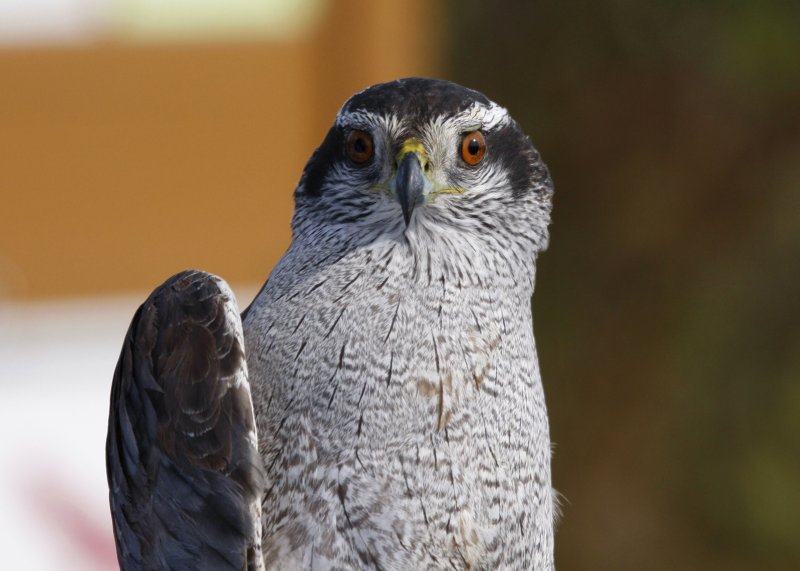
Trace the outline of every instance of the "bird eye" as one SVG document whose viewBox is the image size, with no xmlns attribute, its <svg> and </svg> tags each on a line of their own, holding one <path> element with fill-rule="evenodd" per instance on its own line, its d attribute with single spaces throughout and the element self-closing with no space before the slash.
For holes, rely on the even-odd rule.
<svg viewBox="0 0 800 571">
<path fill-rule="evenodd" d="M 358 130 L 353 130 L 348 134 L 346 142 L 346 151 L 349 158 L 356 164 L 363 164 L 370 160 L 374 153 L 374 147 L 372 138 L 370 134 L 364 131 Z"/>
<path fill-rule="evenodd" d="M 474 131 L 464 135 L 461 145 L 461 156 L 465 163 L 469 165 L 477 165 L 484 157 L 486 150 L 486 143 L 483 134 L 479 131 Z"/>
</svg>

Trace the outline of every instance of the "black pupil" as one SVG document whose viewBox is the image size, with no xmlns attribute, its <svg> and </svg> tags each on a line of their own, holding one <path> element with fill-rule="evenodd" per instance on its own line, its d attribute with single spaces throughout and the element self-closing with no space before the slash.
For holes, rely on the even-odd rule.
<svg viewBox="0 0 800 571">
<path fill-rule="evenodd" d="M 367 143 L 364 137 L 359 137 L 354 140 L 353 147 L 354 151 L 358 154 L 362 154 L 367 152 Z"/>
<path fill-rule="evenodd" d="M 476 155 L 479 153 L 480 149 L 480 144 L 478 140 L 474 138 L 473 137 L 468 144 L 467 149 L 470 155 Z"/>
</svg>

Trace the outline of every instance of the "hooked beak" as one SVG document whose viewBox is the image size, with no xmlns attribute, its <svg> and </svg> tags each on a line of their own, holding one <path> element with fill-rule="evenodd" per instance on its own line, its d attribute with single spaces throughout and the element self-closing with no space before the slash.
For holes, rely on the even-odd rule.
<svg viewBox="0 0 800 571">
<path fill-rule="evenodd" d="M 406 225 L 408 226 L 415 207 L 424 202 L 424 191 L 426 183 L 425 177 L 423 173 L 419 155 L 415 152 L 408 152 L 403 156 L 398 165 L 395 180 L 395 185 L 396 195 L 401 207 Z"/>
</svg>

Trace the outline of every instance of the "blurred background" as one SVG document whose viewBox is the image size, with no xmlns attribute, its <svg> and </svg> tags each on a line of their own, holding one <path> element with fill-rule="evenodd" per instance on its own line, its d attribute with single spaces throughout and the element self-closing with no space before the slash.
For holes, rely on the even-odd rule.
<svg viewBox="0 0 800 571">
<path fill-rule="evenodd" d="M 292 191 L 301 170 L 347 95 L 372 83 L 409 75 L 440 76 L 477 88 L 509 109 L 530 134 L 551 169 L 556 188 L 551 247 L 541 258 L 533 310 L 555 445 L 554 484 L 563 495 L 563 516 L 556 535 L 559 570 L 800 570 L 800 13 L 800 3 L 773 1 L 546 2 L 283 0 L 0 0 L 0 505 L 1 567 L 19 569 L 114 569 L 115 559 L 106 495 L 103 450 L 110 379 L 123 336 L 135 308 L 153 287 L 180 269 L 198 267 L 225 276 L 246 306 L 288 244 Z"/>
</svg>

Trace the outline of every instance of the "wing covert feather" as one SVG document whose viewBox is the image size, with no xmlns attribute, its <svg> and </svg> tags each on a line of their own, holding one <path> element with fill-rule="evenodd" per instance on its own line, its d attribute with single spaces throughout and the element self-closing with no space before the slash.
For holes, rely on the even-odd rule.
<svg viewBox="0 0 800 571">
<path fill-rule="evenodd" d="M 153 292 L 135 314 L 123 345 L 112 385 L 106 453 L 111 508 L 118 558 L 122 569 L 263 569 L 260 542 L 260 508 L 263 489 L 263 465 L 257 450 L 257 438 L 245 359 L 241 322 L 233 293 L 221 278 L 192 269 L 173 276 Z"/>
</svg>

